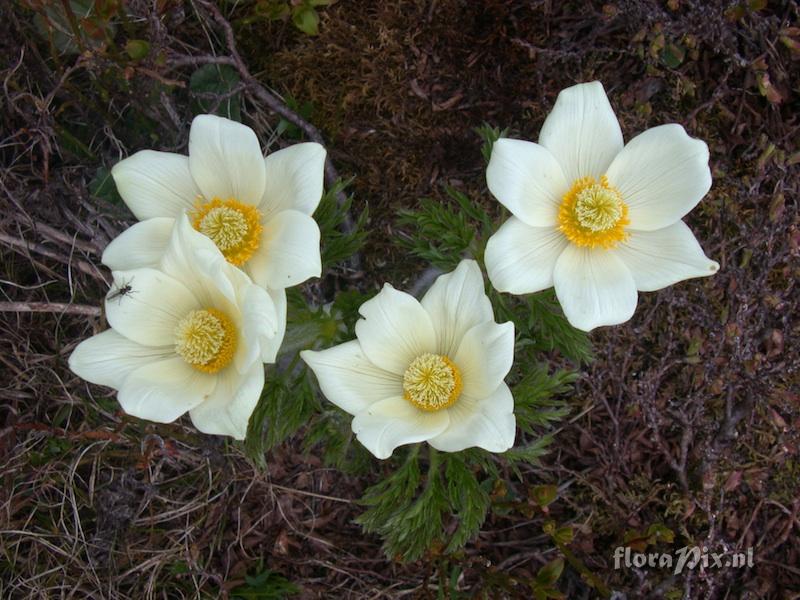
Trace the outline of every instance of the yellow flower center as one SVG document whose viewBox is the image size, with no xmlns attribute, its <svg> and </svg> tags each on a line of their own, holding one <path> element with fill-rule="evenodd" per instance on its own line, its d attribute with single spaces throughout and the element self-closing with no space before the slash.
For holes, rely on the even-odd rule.
<svg viewBox="0 0 800 600">
<path fill-rule="evenodd" d="M 215 198 L 210 201 L 197 203 L 191 215 L 194 228 L 209 237 L 218 247 L 229 263 L 239 267 L 250 259 L 259 246 L 263 229 L 261 222 L 261 212 L 255 207 L 238 201 L 232 198 L 225 200 Z"/>
<path fill-rule="evenodd" d="M 448 356 L 425 353 L 414 359 L 404 373 L 403 382 L 404 398 L 423 411 L 434 412 L 448 407 L 454 404 L 462 392 L 463 386 L 461 375 L 457 367 Z"/>
<path fill-rule="evenodd" d="M 559 228 L 570 241 L 579 246 L 593 248 L 597 247 L 612 248 L 628 237 L 624 227 L 629 224 L 628 209 L 619 191 L 610 186 L 606 177 L 602 176 L 599 181 L 590 176 L 576 180 L 570 189 L 563 197 L 558 216 Z"/>
<path fill-rule="evenodd" d="M 232 361 L 237 345 L 237 337 L 235 327 L 229 318 L 222 312 L 216 309 L 211 308 L 191 311 L 178 323 L 175 329 L 175 351 L 190 365 L 197 370 L 207 373 L 216 373 L 225 367 Z"/>
</svg>

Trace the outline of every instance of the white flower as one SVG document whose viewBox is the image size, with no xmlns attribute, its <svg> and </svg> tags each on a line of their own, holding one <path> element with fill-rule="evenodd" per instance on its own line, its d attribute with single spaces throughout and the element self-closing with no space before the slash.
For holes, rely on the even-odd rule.
<svg viewBox="0 0 800 600">
<path fill-rule="evenodd" d="M 354 416 L 352 427 L 361 443 L 377 457 L 383 459 L 389 457 L 397 446 L 424 441 L 441 451 L 453 452 L 476 446 L 495 452 L 503 452 L 513 445 L 516 430 L 512 394 L 503 380 L 513 363 L 514 328 L 512 323 L 495 324 L 490 303 L 484 291 L 483 279 L 476 262 L 466 259 L 451 273 L 439 277 L 421 301 L 386 284 L 380 293 L 360 307 L 361 318 L 356 325 L 357 339 L 322 351 L 304 351 L 300 355 L 315 373 L 322 391 L 330 401 Z"/>
<path fill-rule="evenodd" d="M 111 242 L 103 254 L 103 263 L 115 271 L 157 264 L 166 245 L 175 219 L 187 210 L 193 227 L 211 238 L 230 263 L 240 267 L 261 287 L 284 289 L 321 274 L 319 227 L 311 216 L 322 197 L 325 149 L 317 143 L 300 143 L 263 157 L 255 132 L 242 124 L 212 115 L 200 115 L 192 121 L 188 156 L 145 149 L 114 165 L 112 174 L 120 194 L 132 212 L 140 221 Z"/>
<path fill-rule="evenodd" d="M 108 321 L 112 328 L 82 342 L 70 356 L 69 363 L 73 372 L 91 382 L 117 389 L 119 402 L 126 413 L 156 422 L 171 422 L 189 410 L 193 424 L 202 432 L 244 438 L 249 418 L 262 392 L 264 381 L 264 362 L 273 361 L 283 336 L 285 324 L 285 295 L 282 291 L 273 298 L 266 290 L 254 284 L 246 274 L 229 264 L 210 240 L 192 228 L 186 216 L 182 216 L 175 226 L 158 268 L 145 267 L 113 273 L 115 286 L 106 298 L 105 308 Z"/>
<path fill-rule="evenodd" d="M 712 275 L 720 265 L 706 257 L 689 228 L 681 220 L 711 188 L 707 144 L 689 137 L 679 124 L 667 124 L 647 130 L 623 146 L 622 132 L 600 82 L 576 85 L 561 92 L 540 133 L 539 144 L 519 140 L 499 139 L 494 145 L 487 173 L 488 188 L 513 215 L 488 241 L 485 258 L 489 279 L 497 290 L 518 294 L 533 293 L 553 286 L 570 324 L 586 331 L 598 326 L 622 323 L 631 317 L 637 304 L 637 291 L 654 291 L 688 278 Z"/>
</svg>

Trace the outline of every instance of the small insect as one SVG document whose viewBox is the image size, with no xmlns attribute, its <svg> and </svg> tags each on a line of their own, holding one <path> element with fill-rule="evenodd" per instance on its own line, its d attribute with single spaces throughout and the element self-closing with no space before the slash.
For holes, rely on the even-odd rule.
<svg viewBox="0 0 800 600">
<path fill-rule="evenodd" d="M 124 296 L 129 295 L 135 293 L 131 285 L 134 279 L 130 279 L 132 280 L 122 282 L 124 283 L 120 286 L 109 294 L 106 298 L 107 302 L 116 299 L 120 302 Z"/>
</svg>

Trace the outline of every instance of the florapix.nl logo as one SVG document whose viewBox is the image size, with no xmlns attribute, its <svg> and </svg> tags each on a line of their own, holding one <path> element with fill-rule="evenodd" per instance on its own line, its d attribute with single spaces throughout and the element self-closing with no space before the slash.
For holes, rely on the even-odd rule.
<svg viewBox="0 0 800 600">
<path fill-rule="evenodd" d="M 702 571 L 710 569 L 731 568 L 751 568 L 754 563 L 754 557 L 753 548 L 748 548 L 743 552 L 711 552 L 706 546 L 685 546 L 673 552 L 637 552 L 626 546 L 620 546 L 615 548 L 613 556 L 614 560 L 614 569 L 631 568 L 652 568 L 671 569 L 676 576 L 686 569 L 691 570 L 698 568 Z"/>
</svg>

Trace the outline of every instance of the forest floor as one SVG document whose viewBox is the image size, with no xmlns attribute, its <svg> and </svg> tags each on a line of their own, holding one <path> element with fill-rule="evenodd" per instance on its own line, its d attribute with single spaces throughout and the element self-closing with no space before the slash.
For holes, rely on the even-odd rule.
<svg viewBox="0 0 800 600">
<path fill-rule="evenodd" d="M 486 188 L 479 125 L 509 128 L 510 136 L 534 140 L 559 91 L 579 81 L 602 80 L 627 140 L 649 127 L 675 121 L 709 144 L 714 185 L 687 220 L 708 256 L 721 263 L 719 274 L 643 295 L 630 322 L 591 333 L 595 357 L 565 399 L 571 408 L 540 467 L 526 472 L 527 484 L 557 484 L 560 493 L 547 515 L 519 509 L 492 516 L 456 560 L 433 556 L 408 564 L 384 557 L 379 538 L 364 534 L 354 520 L 362 510 L 356 501 L 375 475 L 339 473 L 291 438 L 269 452 L 265 471 L 247 459 L 241 445 L 195 432 L 187 418 L 174 425 L 148 424 L 123 414 L 110 391 L 87 385 L 68 370 L 67 357 L 81 340 L 105 327 L 99 313 L 74 307 L 99 307 L 111 276 L 99 262 L 103 247 L 134 219 L 114 195 L 108 169 L 125 156 L 145 147 L 185 153 L 191 117 L 214 103 L 235 102 L 240 119 L 275 147 L 302 137 L 265 106 L 239 78 L 205 81 L 197 66 L 174 58 L 229 53 L 229 40 L 200 0 L 130 0 L 124 14 L 114 0 L 98 0 L 88 17 L 78 10 L 92 2 L 74 1 L 73 23 L 58 2 L 22 0 L 0 6 L 2 104 L 0 158 L 0 307 L 0 598 L 279 598 L 285 577 L 303 598 L 372 598 L 521 597 L 507 581 L 529 577 L 559 553 L 541 527 L 550 518 L 575 527 L 570 563 L 556 585 L 567 598 L 596 597 L 584 579 L 587 572 L 629 598 L 800 598 L 800 386 L 798 366 L 800 243 L 800 15 L 795 1 L 612 0 L 596 2 L 423 0 L 347 1 L 319 7 L 319 35 L 306 35 L 286 20 L 269 19 L 270 0 L 218 2 L 249 72 L 320 130 L 337 171 L 352 178 L 353 214 L 370 209 L 360 272 L 327 273 L 325 286 L 376 289 L 384 281 L 407 290 L 427 266 L 398 246 L 398 211 L 415 208 L 422 197 L 448 202 L 445 183 L 499 213 Z M 711 552 L 755 550 L 753 567 L 673 570 L 655 567 L 614 566 L 614 549 L 626 543 L 649 552 L 676 553 L 683 546 L 706 546 Z"/>
</svg>

